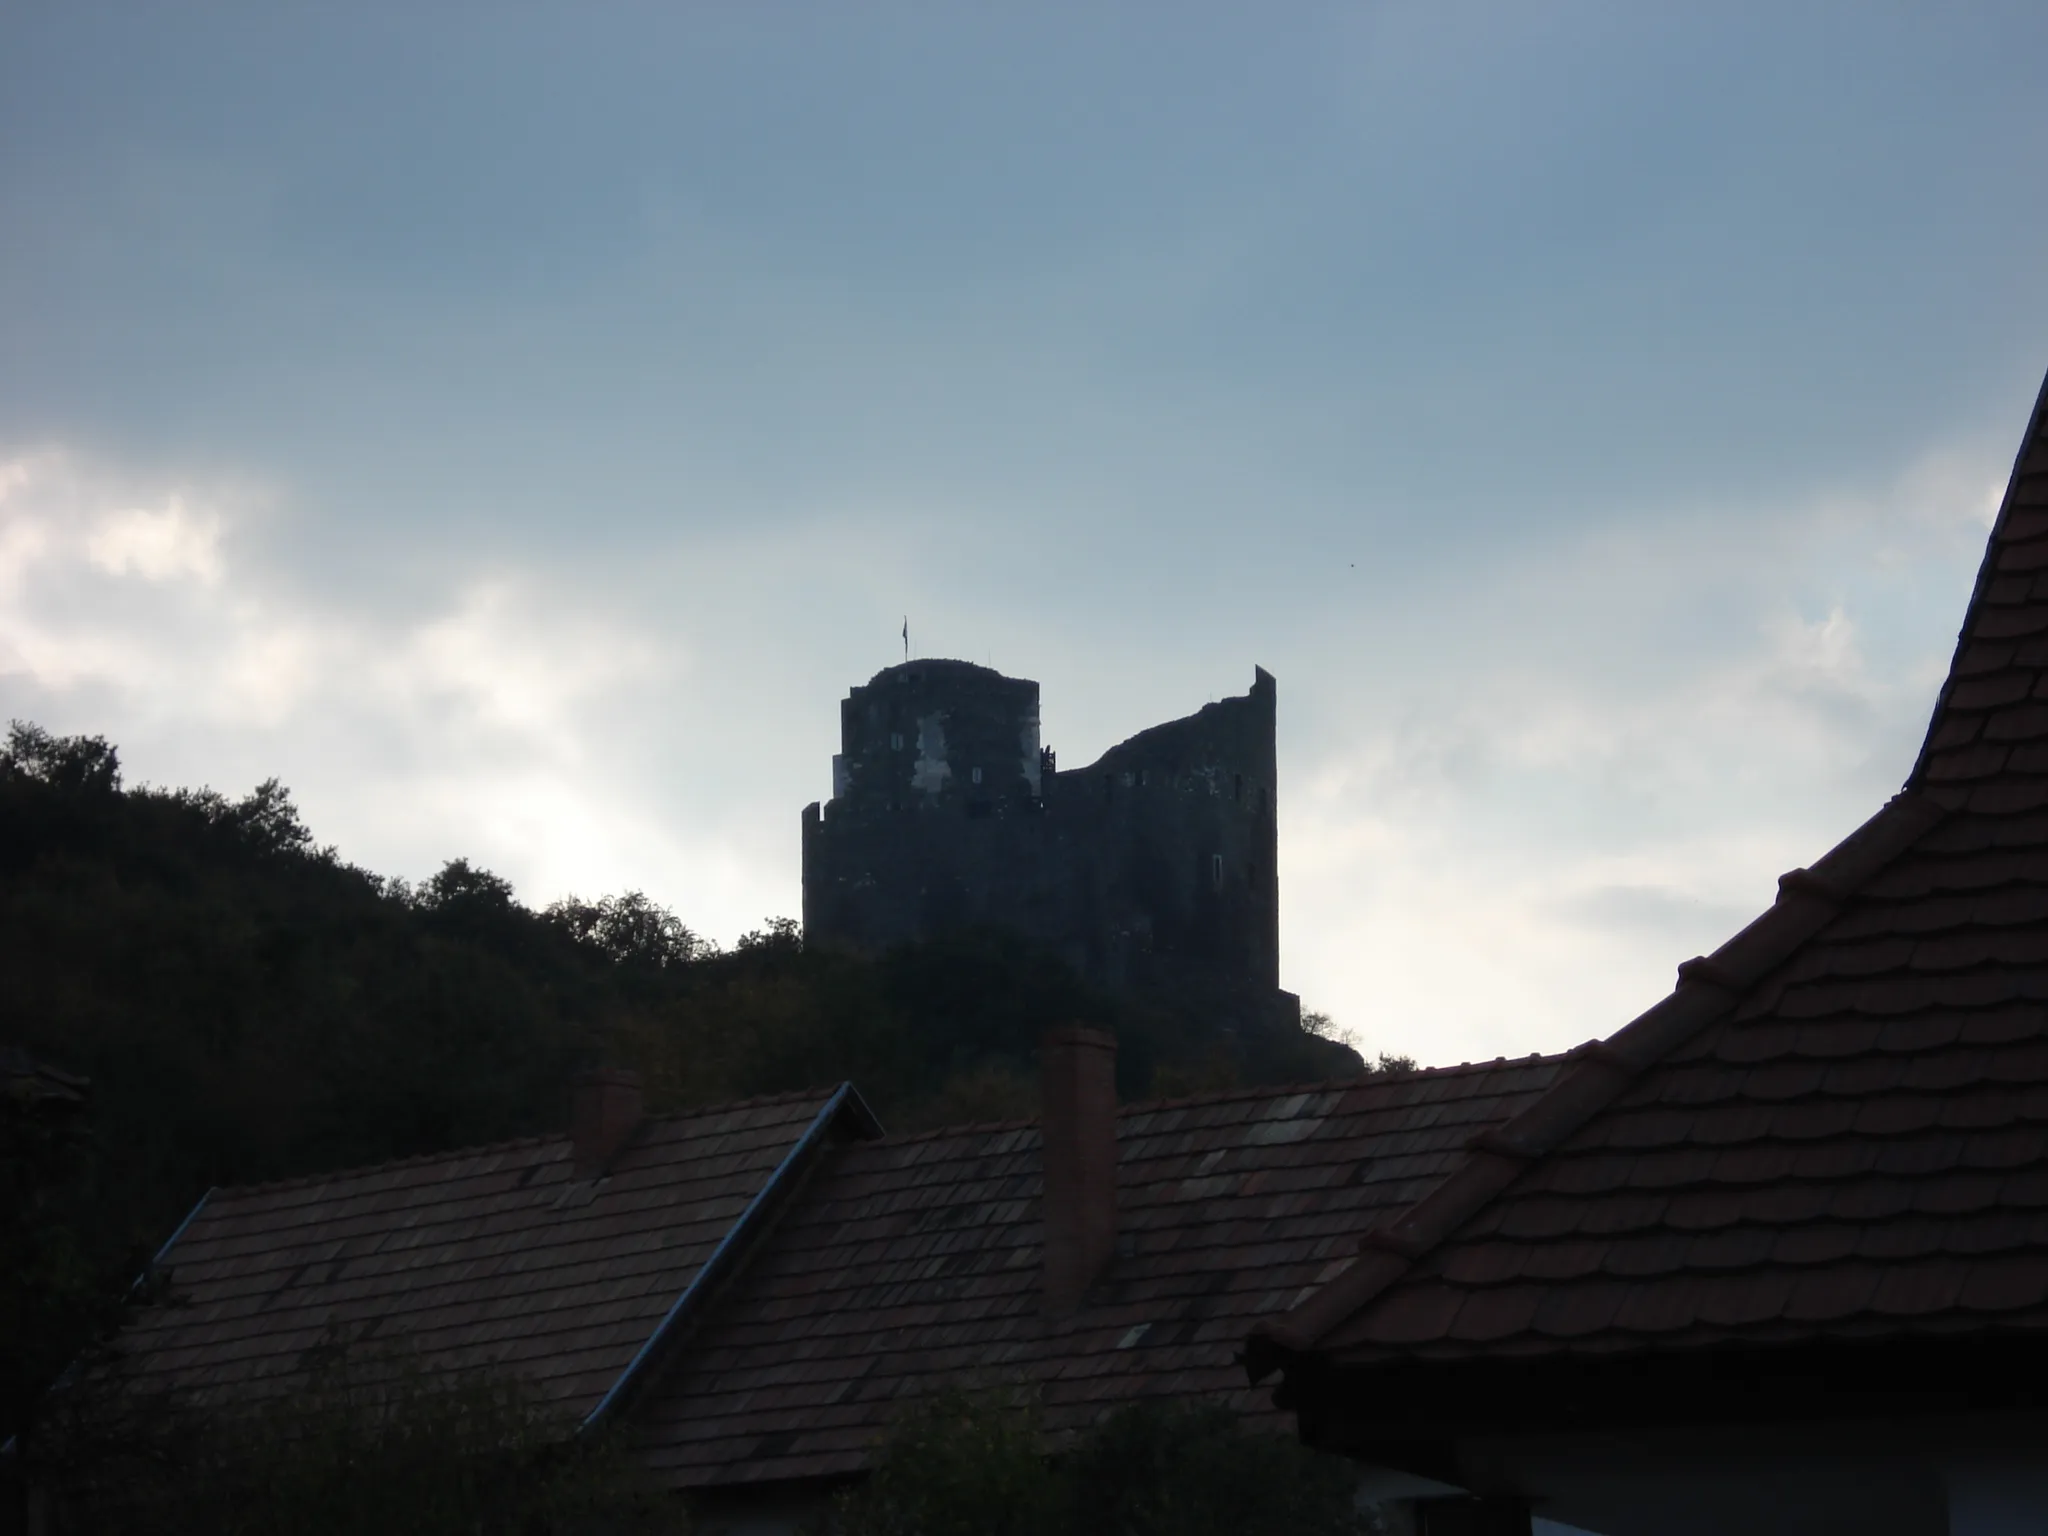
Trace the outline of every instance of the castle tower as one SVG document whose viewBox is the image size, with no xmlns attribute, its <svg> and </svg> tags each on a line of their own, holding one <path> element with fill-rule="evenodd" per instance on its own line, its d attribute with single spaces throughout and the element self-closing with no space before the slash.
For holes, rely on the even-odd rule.
<svg viewBox="0 0 2048 1536">
<path fill-rule="evenodd" d="M 991 669 L 957 660 L 907 662 L 881 671 L 867 685 L 854 687 L 841 705 L 841 752 L 833 758 L 834 801 L 869 810 L 887 807 L 924 813 L 986 817 L 1000 804 L 1018 810 L 1041 796 L 1041 769 L 1037 682 L 1005 677 Z"/>
<path fill-rule="evenodd" d="M 850 692 L 841 707 L 841 751 L 833 758 L 834 797 L 803 812 L 804 920 L 807 940 L 873 951 L 975 924 L 1009 928 L 1060 953 L 1091 980 L 1117 987 L 1226 986 L 1254 999 L 1256 1013 L 1292 998 L 1279 992 L 1275 680 L 1259 668 L 1250 692 L 1140 733 L 1085 767 L 1058 772 L 1040 742 L 1038 684 L 965 662 L 934 660 L 893 665 Z"/>
</svg>

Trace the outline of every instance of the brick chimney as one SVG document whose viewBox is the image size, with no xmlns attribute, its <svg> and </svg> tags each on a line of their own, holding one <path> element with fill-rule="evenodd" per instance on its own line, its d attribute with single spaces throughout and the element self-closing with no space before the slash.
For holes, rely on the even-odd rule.
<svg viewBox="0 0 2048 1536">
<path fill-rule="evenodd" d="M 643 1096 L 639 1075 L 627 1069 L 598 1069 L 583 1074 L 576 1080 L 572 1121 L 572 1139 L 575 1179 L 586 1180 L 602 1176 L 643 1118 Z"/>
<path fill-rule="evenodd" d="M 1117 1167 L 1115 1065 L 1116 1042 L 1111 1035 L 1079 1026 L 1049 1030 L 1040 1044 L 1043 1093 L 1044 1195 L 1043 1301 L 1047 1311 L 1058 1315 L 1073 1311 L 1110 1258 L 1116 1241 L 1116 1183 Z"/>
</svg>

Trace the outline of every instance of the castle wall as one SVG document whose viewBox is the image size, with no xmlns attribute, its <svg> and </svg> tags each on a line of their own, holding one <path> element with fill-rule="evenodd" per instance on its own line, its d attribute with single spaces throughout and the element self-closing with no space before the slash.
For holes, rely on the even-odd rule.
<svg viewBox="0 0 2048 1536">
<path fill-rule="evenodd" d="M 1274 680 L 1258 669 L 1252 691 L 1131 737 L 1086 767 L 1056 772 L 1040 752 L 1037 684 L 962 662 L 930 661 L 893 666 L 851 692 L 842 705 L 842 752 L 834 759 L 834 798 L 804 811 L 804 920 L 807 939 L 873 951 L 959 927 L 985 924 L 1013 929 L 1065 955 L 1084 974 L 1110 985 L 1151 985 L 1204 975 L 1278 989 L 1278 918 Z"/>
<path fill-rule="evenodd" d="M 1091 972 L 1116 980 L 1154 980 L 1162 970 L 1215 969 L 1267 987 L 1278 986 L 1278 909 L 1274 681 L 1260 669 L 1250 694 L 1210 704 L 1192 716 L 1152 728 L 1107 751 L 1094 765 L 1056 775 L 1047 814 L 1075 830 L 1077 843 L 1094 851 L 1082 872 L 1088 891 Z"/>
</svg>

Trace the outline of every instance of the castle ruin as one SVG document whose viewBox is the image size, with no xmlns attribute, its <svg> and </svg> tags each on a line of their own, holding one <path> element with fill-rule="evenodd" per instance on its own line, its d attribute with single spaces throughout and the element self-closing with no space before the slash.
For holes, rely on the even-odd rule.
<svg viewBox="0 0 2048 1536">
<path fill-rule="evenodd" d="M 803 922 L 807 942 L 837 943 L 867 952 L 969 926 L 1007 927 L 1061 955 L 1084 976 L 1113 990 L 1202 988 L 1264 1024 L 1298 1017 L 1298 999 L 1279 990 L 1274 678 L 1257 668 L 1250 693 L 1206 705 L 1198 713 L 1139 732 L 1085 767 L 1061 770 L 1040 737 L 1039 684 L 957 660 L 918 660 L 885 668 L 841 702 L 841 751 L 833 758 L 833 796 L 803 811 Z"/>
</svg>

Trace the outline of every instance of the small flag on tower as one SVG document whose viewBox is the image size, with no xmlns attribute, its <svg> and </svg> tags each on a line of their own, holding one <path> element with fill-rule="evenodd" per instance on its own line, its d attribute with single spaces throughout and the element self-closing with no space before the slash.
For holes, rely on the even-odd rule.
<svg viewBox="0 0 2048 1536">
<path fill-rule="evenodd" d="M 905 662 L 907 662 L 908 658 L 908 634 L 907 615 L 903 618 L 902 635 Z"/>
</svg>

